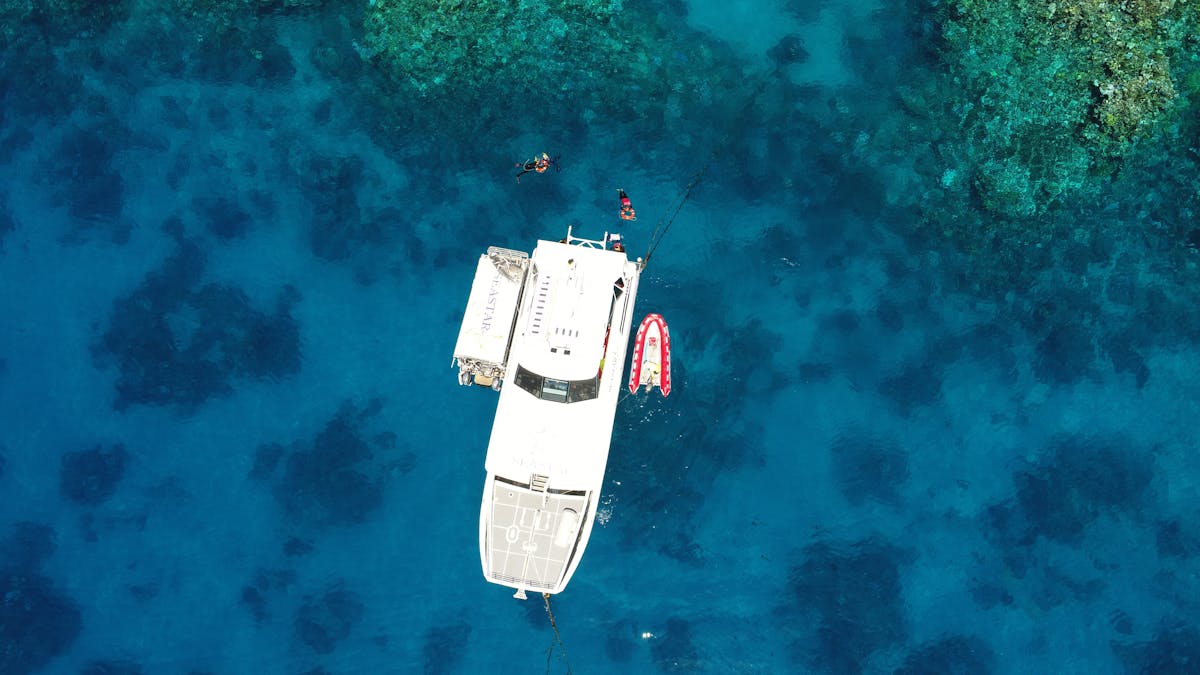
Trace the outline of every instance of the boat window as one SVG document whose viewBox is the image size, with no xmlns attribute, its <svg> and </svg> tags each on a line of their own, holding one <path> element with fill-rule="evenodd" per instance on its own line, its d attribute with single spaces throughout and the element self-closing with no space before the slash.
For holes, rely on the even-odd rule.
<svg viewBox="0 0 1200 675">
<path fill-rule="evenodd" d="M 569 385 L 568 381 L 552 379 L 553 378 L 544 378 L 541 395 L 541 399 L 557 400 L 555 401 L 566 402 L 568 390 Z"/>
<path fill-rule="evenodd" d="M 598 377 L 585 380 L 572 381 L 570 387 L 567 400 L 568 403 L 593 399 L 598 397 L 599 375 Z"/>
<path fill-rule="evenodd" d="M 540 398 L 540 394 L 543 378 L 528 370 L 523 367 L 518 365 L 517 371 L 513 382 L 519 387 Z"/>
<path fill-rule="evenodd" d="M 598 397 L 599 389 L 599 375 L 593 378 L 569 381 L 545 377 L 532 372 L 518 364 L 513 381 L 517 386 L 540 399 L 568 403 L 590 400 Z"/>
</svg>

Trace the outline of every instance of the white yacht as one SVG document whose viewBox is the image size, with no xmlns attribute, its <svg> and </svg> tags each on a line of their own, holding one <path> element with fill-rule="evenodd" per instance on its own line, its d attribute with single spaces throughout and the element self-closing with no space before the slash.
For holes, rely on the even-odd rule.
<svg viewBox="0 0 1200 675">
<path fill-rule="evenodd" d="M 515 597 L 525 599 L 525 591 L 561 593 L 575 573 L 593 529 L 608 457 L 642 264 L 627 258 L 618 234 L 591 241 L 572 236 L 571 229 L 561 242 L 539 240 L 532 254 L 493 247 L 480 258 L 454 356 L 460 383 L 488 386 L 501 392 L 485 461 L 487 475 L 483 491 L 479 527 L 480 559 L 486 580 L 516 589 Z"/>
</svg>

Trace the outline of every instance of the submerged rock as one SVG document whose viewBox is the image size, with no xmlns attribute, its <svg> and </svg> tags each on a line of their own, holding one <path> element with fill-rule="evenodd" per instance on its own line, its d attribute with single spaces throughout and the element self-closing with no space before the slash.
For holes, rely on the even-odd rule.
<svg viewBox="0 0 1200 675">
<path fill-rule="evenodd" d="M 781 39 L 777 44 L 768 50 L 767 55 L 777 66 L 786 66 L 806 62 L 809 58 L 809 53 L 805 48 L 802 40 L 797 34 L 789 34 Z"/>
</svg>

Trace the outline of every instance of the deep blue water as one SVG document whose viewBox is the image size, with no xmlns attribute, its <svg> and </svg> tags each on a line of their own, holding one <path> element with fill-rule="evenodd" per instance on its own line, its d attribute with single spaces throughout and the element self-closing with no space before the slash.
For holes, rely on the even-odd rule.
<svg viewBox="0 0 1200 675">
<path fill-rule="evenodd" d="M 698 0 L 671 8 L 751 70 L 787 63 L 785 35 L 800 35 L 808 55 L 752 102 L 756 121 L 726 129 L 694 110 L 696 136 L 638 134 L 600 118 L 568 129 L 540 123 L 500 138 L 440 138 L 412 128 L 384 138 L 314 62 L 314 47 L 338 36 L 336 13 L 265 15 L 276 45 L 259 66 L 234 53 L 144 67 L 173 48 L 131 49 L 122 31 L 76 36 L 71 49 L 6 54 L 0 163 L 0 671 L 18 673 L 366 673 L 543 672 L 554 637 L 540 599 L 521 603 L 481 579 L 476 526 L 495 394 L 458 386 L 449 362 L 477 256 L 492 244 L 530 251 L 537 239 L 620 230 L 636 252 L 713 150 L 716 160 L 690 195 L 644 277 L 637 310 L 662 312 L 671 326 L 676 370 L 673 395 L 625 397 L 618 412 L 600 520 L 576 577 L 552 605 L 572 672 L 1187 673 L 1200 669 L 1198 479 L 1200 327 L 1186 300 L 1196 295 L 1152 236 L 1114 237 L 1105 253 L 1075 265 L 1057 258 L 1003 293 L 982 290 L 952 254 L 915 234 L 916 213 L 896 205 L 909 177 L 866 173 L 872 136 L 905 133 L 867 72 L 921 58 L 905 16 L 847 3 L 728 10 L 723 3 Z M 1136 176 L 1108 211 L 1070 210 L 1078 228 L 1142 227 L 1158 216 L 1139 210 Z M 513 182 L 511 165 L 544 148 L 561 155 L 562 171 Z M 629 191 L 641 219 L 619 226 L 615 188 Z M 1081 315 L 1067 311 L 1096 287 L 1108 290 Z M 1175 194 L 1158 192 L 1156 213 L 1169 212 Z M 567 661 L 555 650 L 550 671 L 567 672 Z"/>
</svg>

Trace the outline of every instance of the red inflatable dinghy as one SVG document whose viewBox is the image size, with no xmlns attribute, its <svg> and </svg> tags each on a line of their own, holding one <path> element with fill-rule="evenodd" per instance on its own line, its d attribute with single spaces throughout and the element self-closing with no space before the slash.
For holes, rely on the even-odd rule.
<svg viewBox="0 0 1200 675">
<path fill-rule="evenodd" d="M 670 340 L 668 328 L 661 314 L 653 313 L 645 317 L 638 330 L 632 357 L 629 387 L 631 393 L 635 393 L 640 386 L 645 385 L 648 391 L 654 387 L 658 386 L 664 397 L 670 394 L 671 388 L 670 353 Z"/>
</svg>

